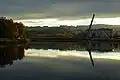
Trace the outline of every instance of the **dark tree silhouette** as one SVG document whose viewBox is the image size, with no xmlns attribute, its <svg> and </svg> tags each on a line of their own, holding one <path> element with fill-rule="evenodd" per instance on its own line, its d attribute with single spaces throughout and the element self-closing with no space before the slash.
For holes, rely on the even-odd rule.
<svg viewBox="0 0 120 80">
<path fill-rule="evenodd" d="M 0 18 L 0 38 L 7 38 L 13 40 L 19 40 L 17 39 L 21 40 L 25 40 L 26 38 L 25 32 L 25 28 L 24 24 L 20 22 L 21 23 L 14 22 L 12 19 Z"/>
<path fill-rule="evenodd" d="M 24 46 L 23 45 L 21 46 L 15 45 L 12 45 L 8 46 L 4 46 L 1 48 L 0 49 L 0 67 L 5 67 L 7 65 L 12 65 L 15 60 L 19 60 L 23 59 L 24 55 Z"/>
</svg>

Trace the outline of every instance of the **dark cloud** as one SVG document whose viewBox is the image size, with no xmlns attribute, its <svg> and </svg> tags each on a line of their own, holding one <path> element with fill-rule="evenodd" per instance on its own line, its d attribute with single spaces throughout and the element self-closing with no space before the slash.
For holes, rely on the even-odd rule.
<svg viewBox="0 0 120 80">
<path fill-rule="evenodd" d="M 0 0 L 0 15 L 9 16 L 15 19 L 20 19 L 37 18 L 52 18 L 69 19 L 74 19 L 82 17 L 89 17 L 94 13 L 95 13 L 100 17 L 119 17 L 120 9 L 119 10 L 120 4 L 120 0 Z"/>
</svg>

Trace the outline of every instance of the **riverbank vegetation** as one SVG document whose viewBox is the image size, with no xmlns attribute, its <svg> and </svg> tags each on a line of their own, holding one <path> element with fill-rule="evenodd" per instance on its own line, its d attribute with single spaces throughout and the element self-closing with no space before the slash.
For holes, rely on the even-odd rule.
<svg viewBox="0 0 120 80">
<path fill-rule="evenodd" d="M 25 25 L 24 24 L 20 22 L 21 23 L 15 22 L 11 19 L 8 19 L 4 17 L 1 17 L 0 20 L 0 36 L 1 40 L 5 41 L 6 40 L 16 41 L 19 40 L 25 41 L 26 39 Z"/>
</svg>

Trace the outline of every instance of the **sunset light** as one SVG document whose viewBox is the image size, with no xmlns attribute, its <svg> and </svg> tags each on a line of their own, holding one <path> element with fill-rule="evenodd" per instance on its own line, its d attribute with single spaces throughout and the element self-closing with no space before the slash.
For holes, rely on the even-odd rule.
<svg viewBox="0 0 120 80">
<path fill-rule="evenodd" d="M 74 25 L 72 26 L 81 25 L 89 25 L 91 20 L 91 18 L 86 18 L 88 19 L 73 20 L 66 20 L 52 19 L 29 19 L 17 20 L 14 21 L 18 22 L 22 22 L 27 26 L 51 26 L 49 27 L 53 26 L 66 25 Z M 115 17 L 117 18 L 95 18 L 93 24 L 103 24 L 116 25 L 120 25 L 120 17 Z"/>
</svg>

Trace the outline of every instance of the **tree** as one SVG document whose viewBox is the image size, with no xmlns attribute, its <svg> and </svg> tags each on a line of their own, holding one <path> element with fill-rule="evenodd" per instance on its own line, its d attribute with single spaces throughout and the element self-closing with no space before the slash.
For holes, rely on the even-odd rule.
<svg viewBox="0 0 120 80">
<path fill-rule="evenodd" d="M 25 28 L 24 24 L 20 22 L 21 23 L 15 23 L 15 24 L 17 28 L 16 38 L 19 39 L 25 40 L 26 36 Z"/>
<path fill-rule="evenodd" d="M 20 22 L 21 23 L 14 22 L 12 19 L 0 18 L 0 38 L 8 38 L 12 40 L 23 39 L 25 40 L 26 36 L 25 32 L 25 28 L 24 24 Z"/>
</svg>

